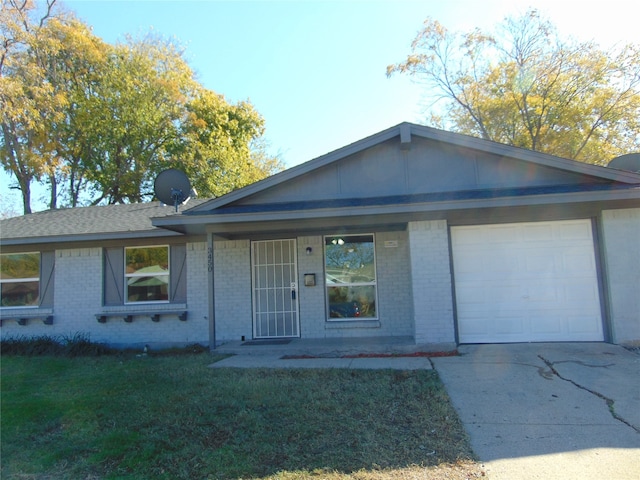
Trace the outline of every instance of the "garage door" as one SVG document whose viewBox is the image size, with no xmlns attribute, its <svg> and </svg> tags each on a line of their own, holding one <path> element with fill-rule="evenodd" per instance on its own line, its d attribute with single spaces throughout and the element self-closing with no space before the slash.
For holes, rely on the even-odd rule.
<svg viewBox="0 0 640 480">
<path fill-rule="evenodd" d="M 452 227 L 451 232 L 459 340 L 464 343 L 541 342 L 552 341 L 603 341 L 603 334 L 591 220 L 586 220 L 563 221 Z"/>
</svg>

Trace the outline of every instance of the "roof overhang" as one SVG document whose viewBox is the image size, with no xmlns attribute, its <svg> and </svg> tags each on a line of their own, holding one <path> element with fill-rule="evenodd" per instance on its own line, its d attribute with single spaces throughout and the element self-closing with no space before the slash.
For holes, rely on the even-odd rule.
<svg viewBox="0 0 640 480">
<path fill-rule="evenodd" d="M 63 243 L 63 244 L 78 243 L 101 243 L 116 240 L 132 240 L 183 237 L 183 234 L 178 231 L 163 229 L 165 228 L 154 228 L 156 229 L 145 231 L 112 232 L 85 234 L 45 236 L 22 238 L 18 237 L 5 239 L 3 238 L 1 242 L 2 246 L 29 245 L 54 244 Z"/>
<path fill-rule="evenodd" d="M 621 203 L 629 207 L 640 207 L 640 186 L 622 189 L 535 194 L 489 195 L 479 192 L 466 198 L 455 198 L 445 195 L 441 198 L 428 201 L 411 201 L 400 203 L 380 203 L 324 207 L 320 204 L 316 208 L 294 209 L 285 208 L 277 210 L 224 213 L 224 209 L 208 213 L 184 215 L 167 218 L 152 219 L 154 226 L 170 229 L 180 233 L 201 235 L 207 233 L 219 234 L 223 236 L 262 231 L 314 231 L 320 228 L 354 225 L 391 226 L 414 219 L 427 216 L 431 218 L 446 218 L 456 212 L 476 210 L 504 208 L 536 207 L 584 204 L 596 205 L 600 208 L 620 208 Z"/>
</svg>

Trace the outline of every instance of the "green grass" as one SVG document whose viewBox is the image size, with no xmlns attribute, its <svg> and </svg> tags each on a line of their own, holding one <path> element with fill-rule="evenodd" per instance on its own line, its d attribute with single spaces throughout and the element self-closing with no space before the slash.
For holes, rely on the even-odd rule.
<svg viewBox="0 0 640 480">
<path fill-rule="evenodd" d="M 1 478 L 48 478 L 143 478 L 271 478 L 284 479 L 319 478 L 464 478 L 480 475 L 463 428 L 435 371 L 312 370 L 251 370 L 207 368 L 217 357 L 203 354 L 149 357 L 117 355 L 79 358 L 3 356 L 1 367 Z"/>
</svg>

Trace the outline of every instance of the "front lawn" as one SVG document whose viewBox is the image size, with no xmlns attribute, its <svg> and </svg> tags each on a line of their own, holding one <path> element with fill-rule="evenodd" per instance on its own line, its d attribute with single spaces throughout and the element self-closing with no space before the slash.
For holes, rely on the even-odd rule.
<svg viewBox="0 0 640 480">
<path fill-rule="evenodd" d="M 91 479 L 104 478 L 176 479 L 259 478 L 298 479 L 313 477 L 334 479 L 465 478 L 481 476 L 461 424 L 435 371 L 305 370 L 259 370 L 213 369 L 207 367 L 218 358 L 204 354 L 137 357 L 131 354 L 78 358 L 1 356 L 1 478 Z"/>
</svg>

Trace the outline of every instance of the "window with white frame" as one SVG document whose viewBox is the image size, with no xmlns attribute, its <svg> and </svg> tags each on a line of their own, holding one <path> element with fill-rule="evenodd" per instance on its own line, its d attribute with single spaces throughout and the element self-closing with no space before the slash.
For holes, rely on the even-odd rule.
<svg viewBox="0 0 640 480">
<path fill-rule="evenodd" d="M 3 307 L 35 307 L 39 305 L 40 293 L 40 252 L 30 252 L 28 253 L 0 254 L 0 305 Z"/>
<path fill-rule="evenodd" d="M 376 304 L 377 290 L 374 235 L 370 234 L 364 235 L 349 235 L 325 236 L 325 281 L 327 294 L 328 320 L 335 320 L 372 319 L 377 318 Z"/>
<path fill-rule="evenodd" d="M 169 246 L 154 246 L 150 247 L 125 247 L 125 303 L 149 302 L 169 302 L 169 294 L 170 271 L 169 264 Z"/>
</svg>

